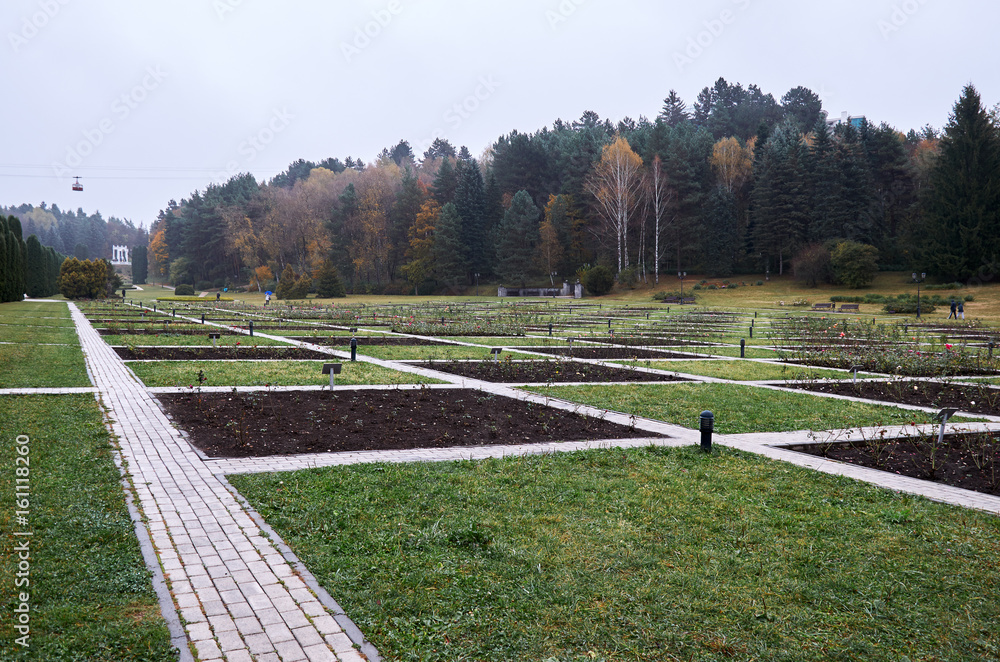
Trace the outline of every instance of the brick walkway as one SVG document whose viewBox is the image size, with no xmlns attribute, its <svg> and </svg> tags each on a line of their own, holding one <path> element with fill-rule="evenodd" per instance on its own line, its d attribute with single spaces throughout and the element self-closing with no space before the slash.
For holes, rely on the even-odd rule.
<svg viewBox="0 0 1000 662">
<path fill-rule="evenodd" d="M 338 661 L 347 662 L 363 660 L 342 626 L 344 617 L 330 614 L 276 548 L 262 536 L 258 526 L 223 483 L 172 426 L 155 401 L 74 305 L 69 304 L 93 380 L 107 409 L 113 433 L 117 435 L 157 555 L 169 583 L 175 606 L 185 622 L 186 633 L 200 661 L 263 662 Z"/>
</svg>

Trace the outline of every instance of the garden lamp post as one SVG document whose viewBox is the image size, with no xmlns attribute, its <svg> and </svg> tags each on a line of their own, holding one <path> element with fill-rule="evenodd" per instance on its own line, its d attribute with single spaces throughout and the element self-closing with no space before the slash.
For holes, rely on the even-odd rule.
<svg viewBox="0 0 1000 662">
<path fill-rule="evenodd" d="M 679 271 L 677 275 L 680 280 L 681 292 L 681 296 L 682 302 L 683 304 L 683 284 L 687 274 L 686 272 Z"/>
<path fill-rule="evenodd" d="M 479 282 L 480 272 L 479 274 L 478 272 L 474 274 L 476 283 L 476 295 L 478 298 L 479 294 Z"/>
<path fill-rule="evenodd" d="M 919 274 L 919 278 L 917 273 L 912 273 L 912 277 L 913 281 L 917 284 L 917 299 L 916 316 L 919 320 L 921 316 L 920 299 L 920 285 L 926 277 L 926 273 Z"/>
</svg>

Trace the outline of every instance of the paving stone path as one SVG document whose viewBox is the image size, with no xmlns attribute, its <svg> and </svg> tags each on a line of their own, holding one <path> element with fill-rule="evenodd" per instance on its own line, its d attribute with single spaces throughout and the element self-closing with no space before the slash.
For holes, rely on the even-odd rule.
<svg viewBox="0 0 1000 662">
<path fill-rule="evenodd" d="M 117 437 L 159 561 L 170 584 L 174 605 L 184 621 L 186 634 L 201 662 L 220 660 L 239 662 L 359 661 L 364 660 L 345 631 L 342 615 L 331 614 L 274 545 L 261 534 L 261 529 L 222 481 L 191 448 L 162 412 L 154 399 L 104 341 L 72 302 L 70 308 L 94 384 L 108 410 L 112 430 Z"/>
</svg>

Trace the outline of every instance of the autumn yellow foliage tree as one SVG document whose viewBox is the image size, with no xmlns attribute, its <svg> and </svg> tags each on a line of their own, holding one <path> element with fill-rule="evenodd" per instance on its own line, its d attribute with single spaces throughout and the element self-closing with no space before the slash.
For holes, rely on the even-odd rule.
<svg viewBox="0 0 1000 662">
<path fill-rule="evenodd" d="M 402 266 L 402 271 L 414 288 L 414 293 L 418 294 L 419 285 L 429 278 L 433 274 L 434 266 L 433 252 L 434 244 L 434 232 L 441 208 L 436 200 L 430 198 L 422 204 L 413 224 L 408 231 L 409 246 L 406 252 L 407 263 Z"/>
<path fill-rule="evenodd" d="M 730 193 L 736 191 L 751 177 L 753 170 L 753 151 L 750 146 L 743 146 L 735 137 L 728 137 L 719 140 L 714 144 L 710 162 L 712 168 L 720 185 Z"/>
<path fill-rule="evenodd" d="M 619 272 L 629 267 L 628 240 L 628 230 L 642 197 L 643 180 L 642 173 L 642 160 L 631 148 L 627 140 L 619 134 L 615 140 L 603 148 L 601 157 L 594 166 L 586 181 L 586 189 L 596 200 L 596 209 L 604 222 L 607 234 L 613 234 L 616 247 L 618 267 Z"/>
<path fill-rule="evenodd" d="M 535 257 L 538 269 L 548 275 L 550 279 L 550 284 L 554 287 L 554 275 L 557 266 L 563 258 L 564 252 L 563 244 L 560 230 L 565 231 L 565 228 L 560 228 L 558 224 L 566 220 L 566 213 L 565 204 L 555 195 L 550 195 L 549 201 L 544 210 L 544 219 L 539 227 L 539 242 Z"/>
</svg>

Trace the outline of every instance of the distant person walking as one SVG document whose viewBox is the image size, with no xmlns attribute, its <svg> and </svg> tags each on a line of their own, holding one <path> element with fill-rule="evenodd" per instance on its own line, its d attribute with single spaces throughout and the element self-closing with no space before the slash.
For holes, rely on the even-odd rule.
<svg viewBox="0 0 1000 662">
<path fill-rule="evenodd" d="M 958 317 L 957 312 L 958 303 L 952 298 L 950 305 L 950 314 L 948 319 L 957 318 Z"/>
<path fill-rule="evenodd" d="M 265 295 L 264 306 L 267 306 L 270 300 L 270 293 L 266 293 Z"/>
<path fill-rule="evenodd" d="M 964 301 L 958 303 L 957 311 L 963 320 L 965 319 L 964 306 Z"/>
</svg>

